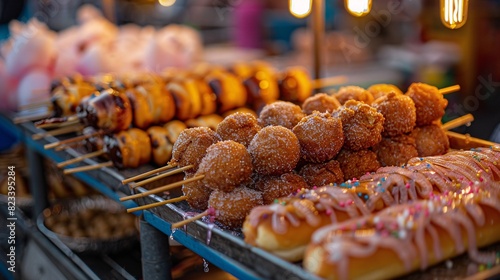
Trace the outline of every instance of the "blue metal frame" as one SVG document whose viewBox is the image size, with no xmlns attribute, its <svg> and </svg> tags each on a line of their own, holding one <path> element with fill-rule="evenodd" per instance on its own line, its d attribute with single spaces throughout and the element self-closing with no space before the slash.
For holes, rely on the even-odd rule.
<svg viewBox="0 0 500 280">
<path fill-rule="evenodd" d="M 14 280 L 14 276 L 13 276 L 12 272 L 9 271 L 6 266 L 2 263 L 0 263 L 0 275 L 3 279 L 10 280 Z"/>
</svg>

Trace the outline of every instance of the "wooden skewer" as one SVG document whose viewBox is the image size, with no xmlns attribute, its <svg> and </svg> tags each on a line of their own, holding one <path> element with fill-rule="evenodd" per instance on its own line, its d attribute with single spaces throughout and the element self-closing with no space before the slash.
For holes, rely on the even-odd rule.
<svg viewBox="0 0 500 280">
<path fill-rule="evenodd" d="M 445 131 L 453 129 L 457 127 L 471 123 L 473 120 L 474 122 L 474 118 L 472 114 L 467 114 L 465 115 L 457 118 L 447 122 L 440 127 Z"/>
<path fill-rule="evenodd" d="M 63 122 L 48 123 L 36 125 L 37 128 L 41 128 L 45 129 L 50 128 L 55 128 L 73 125 L 79 123 L 79 120 L 77 116 L 69 116 L 71 117 L 67 117 L 66 120 L 62 121 Z"/>
<path fill-rule="evenodd" d="M 70 148 L 76 147 L 79 143 L 77 142 L 72 142 L 74 143 L 65 144 L 58 146 L 53 149 L 56 151 L 60 151 Z"/>
<path fill-rule="evenodd" d="M 29 110 L 32 109 L 41 107 L 48 106 L 52 103 L 51 102 L 50 100 L 43 100 L 45 101 L 41 101 L 28 104 L 20 106 L 18 107 L 19 111 Z"/>
<path fill-rule="evenodd" d="M 464 143 L 465 145 L 473 147 L 500 147 L 500 144 L 486 140 L 473 137 L 467 134 L 466 135 L 450 131 L 446 131 L 446 133 L 450 139 L 451 139 L 457 140 Z"/>
<path fill-rule="evenodd" d="M 100 150 L 98 151 L 93 152 L 83 155 L 79 156 L 69 160 L 61 162 L 57 164 L 57 167 L 60 168 L 64 167 L 68 165 L 82 161 L 85 159 L 99 156 L 105 153 L 105 151 L 104 150 Z"/>
<path fill-rule="evenodd" d="M 182 196 L 175 198 L 158 202 L 140 206 L 132 208 L 127 209 L 127 213 L 135 212 L 136 211 L 148 209 L 163 205 L 178 202 L 187 199 L 187 196 Z"/>
<path fill-rule="evenodd" d="M 51 117 L 53 113 L 52 112 L 49 112 L 45 113 L 37 115 L 32 115 L 15 117 L 12 121 L 16 124 L 38 120 Z"/>
<path fill-rule="evenodd" d="M 347 80 L 348 80 L 346 76 L 334 76 L 332 77 L 324 78 L 313 80 L 312 81 L 312 85 L 313 89 L 319 89 L 329 87 L 336 85 L 343 84 L 347 82 Z"/>
<path fill-rule="evenodd" d="M 210 208 L 203 212 L 190 218 L 184 220 L 173 224 L 171 226 L 172 229 L 178 228 L 183 226 L 196 220 L 200 219 L 205 216 L 210 215 L 215 215 L 215 209 L 214 209 L 210 207 Z"/>
<path fill-rule="evenodd" d="M 80 131 L 84 128 L 83 127 L 79 125 L 80 126 L 71 126 L 63 127 L 49 131 L 41 133 L 34 134 L 32 137 L 33 140 L 38 140 L 50 135 L 51 136 L 56 136 L 71 133 Z"/>
<path fill-rule="evenodd" d="M 98 169 L 105 167 L 109 167 L 113 166 L 113 164 L 110 160 L 109 162 L 106 162 L 98 164 L 85 166 L 78 167 L 69 169 L 65 169 L 63 173 L 66 174 L 71 174 L 84 171 L 88 171 Z"/>
<path fill-rule="evenodd" d="M 54 148 L 61 145 L 77 142 L 81 141 L 86 139 L 100 134 L 100 133 L 101 132 L 97 131 L 89 134 L 82 135 L 68 139 L 55 142 L 44 145 L 44 149 L 49 149 Z"/>
<path fill-rule="evenodd" d="M 177 166 L 177 164 L 170 164 L 165 166 L 146 172 L 132 177 L 122 180 L 122 184 L 127 184 L 131 182 L 136 181 L 143 178 L 160 172 L 173 168 Z"/>
<path fill-rule="evenodd" d="M 452 86 L 440 89 L 439 92 L 444 95 L 455 92 L 460 90 L 460 85 L 454 85 Z"/>
<path fill-rule="evenodd" d="M 193 168 L 193 165 L 189 165 L 170 171 L 166 172 L 154 177 L 135 183 L 130 186 L 133 188 L 139 187 L 158 180 L 172 175 L 177 174 L 189 169 Z"/>
<path fill-rule="evenodd" d="M 201 180 L 206 175 L 199 175 L 194 177 L 184 180 L 170 184 L 144 192 L 124 197 L 120 198 L 120 201 L 125 201 L 150 195 L 150 194 L 154 194 L 169 190 L 183 185 L 184 184 L 195 181 Z"/>
</svg>

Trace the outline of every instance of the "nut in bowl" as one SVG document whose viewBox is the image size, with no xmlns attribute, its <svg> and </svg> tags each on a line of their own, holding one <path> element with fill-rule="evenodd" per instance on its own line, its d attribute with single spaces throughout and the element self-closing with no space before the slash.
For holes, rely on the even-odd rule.
<svg viewBox="0 0 500 280">
<path fill-rule="evenodd" d="M 99 196 L 95 196 L 72 200 L 68 200 L 57 204 L 47 209 L 38 217 L 37 224 L 39 229 L 56 244 L 61 242 L 70 249 L 78 253 L 115 253 L 129 248 L 138 241 L 138 233 L 135 216 L 126 213 L 121 205 L 109 199 Z"/>
</svg>

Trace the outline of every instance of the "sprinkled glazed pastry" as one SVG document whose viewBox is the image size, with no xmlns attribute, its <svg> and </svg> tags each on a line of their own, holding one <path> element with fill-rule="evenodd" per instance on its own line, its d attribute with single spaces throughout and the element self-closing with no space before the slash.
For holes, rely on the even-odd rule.
<svg viewBox="0 0 500 280">
<path fill-rule="evenodd" d="M 327 186 L 310 190 L 299 190 L 294 196 L 276 200 L 274 204 L 258 207 L 252 210 L 246 219 L 243 229 L 246 242 L 269 251 L 278 256 L 291 261 L 302 260 L 305 247 L 309 244 L 312 234 L 318 229 L 326 225 L 341 223 L 347 220 L 359 217 L 365 217 L 391 206 L 421 199 L 429 199 L 439 195 L 457 192 L 474 193 L 486 188 L 496 192 L 500 192 L 500 172 L 499 168 L 500 148 L 484 148 L 468 151 L 457 151 L 440 156 L 411 159 L 405 167 L 385 167 L 378 169 L 375 173 L 363 175 L 359 180 L 354 179 L 338 185 Z"/>
</svg>

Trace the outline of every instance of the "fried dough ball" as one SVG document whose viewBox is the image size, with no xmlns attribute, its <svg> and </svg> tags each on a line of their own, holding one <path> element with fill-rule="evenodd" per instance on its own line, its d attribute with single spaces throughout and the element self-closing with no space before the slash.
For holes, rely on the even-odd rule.
<svg viewBox="0 0 500 280">
<path fill-rule="evenodd" d="M 418 156 L 422 157 L 429 156 L 441 155 L 447 153 L 450 147 L 449 140 L 445 132 L 437 125 L 434 124 L 425 126 L 416 127 L 410 135 L 415 138 L 417 151 L 418 151 Z"/>
<path fill-rule="evenodd" d="M 369 150 L 363 150 L 355 151 L 344 149 L 339 153 L 337 159 L 343 172 L 345 181 L 350 180 L 354 178 L 359 178 L 368 172 L 374 172 L 381 166 L 377 159 L 377 155 L 373 151 Z"/>
<path fill-rule="evenodd" d="M 248 146 L 255 135 L 261 128 L 256 117 L 254 115 L 247 113 L 240 113 L 238 112 L 228 116 L 222 121 L 218 124 L 216 132 L 220 136 L 222 140 L 231 140 L 243 144 L 246 148 Z"/>
<path fill-rule="evenodd" d="M 367 89 L 372 95 L 374 97 L 374 101 L 380 97 L 392 92 L 396 94 L 396 95 L 403 94 L 403 93 L 399 88 L 394 85 L 390 84 L 374 84 Z"/>
<path fill-rule="evenodd" d="M 271 204 L 274 200 L 279 198 L 288 196 L 296 191 L 304 188 L 308 190 L 309 186 L 302 177 L 294 173 L 285 173 L 279 176 L 260 176 L 257 180 L 253 186 L 253 188 L 263 193 L 262 194 L 264 204 Z"/>
<path fill-rule="evenodd" d="M 280 125 L 289 129 L 291 129 L 305 116 L 300 107 L 290 102 L 284 101 L 277 101 L 263 107 L 262 111 L 260 112 L 259 119 L 259 124 L 263 127 L 273 125 Z"/>
<path fill-rule="evenodd" d="M 437 87 L 422 83 L 414 83 L 410 85 L 410 86 L 406 94 L 408 96 L 414 101 L 416 109 L 416 126 L 423 126 L 431 124 L 433 121 L 441 119 L 445 113 L 445 109 L 448 103 L 448 102 L 439 91 Z"/>
<path fill-rule="evenodd" d="M 182 192 L 187 198 L 186 200 L 191 207 L 198 210 L 204 210 L 208 208 L 208 202 L 212 189 L 208 188 L 201 180 L 184 184 L 182 187 Z M 183 179 L 188 179 L 193 177 L 193 175 L 188 175 Z"/>
<path fill-rule="evenodd" d="M 228 192 L 232 190 L 243 182 L 248 180 L 253 171 L 252 164 L 252 160 L 245 146 L 234 141 L 229 140 L 215 143 L 208 148 L 205 155 L 201 161 L 196 175 L 204 175 L 202 182 L 207 186 L 215 190 L 220 190 Z"/>
<path fill-rule="evenodd" d="M 248 148 L 251 155 L 254 168 L 257 173 L 264 175 L 278 175 L 292 171 L 296 166 L 300 158 L 300 147 L 298 138 L 291 130 L 281 126 L 268 126 L 261 129 L 252 140 Z"/>
<path fill-rule="evenodd" d="M 385 117 L 374 108 L 362 102 L 353 100 L 349 100 L 333 114 L 341 119 L 345 139 L 344 144 L 345 148 L 356 151 L 366 149 L 379 143 L 382 137 L 383 126 Z"/>
<path fill-rule="evenodd" d="M 293 131 L 299 140 L 300 144 L 301 157 L 308 162 L 316 162 L 316 163 L 328 161 L 336 156 L 344 143 L 344 134 L 342 128 L 342 123 L 340 119 L 333 116 L 329 113 L 312 112 L 314 113 L 305 117 L 293 128 Z"/>
<path fill-rule="evenodd" d="M 377 155 L 378 160 L 382 166 L 401 166 L 407 163 L 409 159 L 413 158 L 418 156 L 418 153 L 415 139 L 413 137 L 406 135 L 401 135 L 393 137 L 387 138 L 384 137 L 380 143 L 374 147 L 374 150 Z"/>
<path fill-rule="evenodd" d="M 367 104 L 371 104 L 371 103 L 374 99 L 374 98 L 370 92 L 358 86 L 344 86 L 346 87 L 341 87 L 334 95 L 340 103 L 342 105 L 343 105 L 349 100 L 354 100 L 361 101 Z"/>
<path fill-rule="evenodd" d="M 375 100 L 371 105 L 384 116 L 383 130 L 382 135 L 388 137 L 395 136 L 411 132 L 415 126 L 416 122 L 416 111 L 414 102 L 407 96 L 392 92 Z"/>
<path fill-rule="evenodd" d="M 302 105 L 302 109 L 304 113 L 309 115 L 315 111 L 324 112 L 329 112 L 331 113 L 342 105 L 340 103 L 336 97 L 329 95 L 325 93 L 318 93 L 308 98 L 304 101 Z"/>
<path fill-rule="evenodd" d="M 263 205 L 262 194 L 255 190 L 244 187 L 239 187 L 230 192 L 225 192 L 220 190 L 216 190 L 211 193 L 208 204 L 215 209 L 217 214 L 215 220 L 219 222 L 224 226 L 230 229 L 237 229 L 241 228 L 246 217 L 255 206 Z"/>
<path fill-rule="evenodd" d="M 331 183 L 342 183 L 344 180 L 344 175 L 341 169 L 338 161 L 334 160 L 329 161 L 324 163 L 312 163 L 304 165 L 300 170 L 299 173 L 310 186 L 315 186 L 319 187 L 327 185 Z"/>
<path fill-rule="evenodd" d="M 220 141 L 220 137 L 212 129 L 205 127 L 200 127 L 196 128 L 191 128 L 183 130 L 179 135 L 176 141 L 175 141 L 172 153 L 172 158 L 168 164 L 176 164 L 181 167 L 189 165 L 195 165 L 190 171 L 195 172 L 197 169 L 202 159 L 205 155 L 208 147 L 217 142 Z"/>
</svg>

